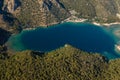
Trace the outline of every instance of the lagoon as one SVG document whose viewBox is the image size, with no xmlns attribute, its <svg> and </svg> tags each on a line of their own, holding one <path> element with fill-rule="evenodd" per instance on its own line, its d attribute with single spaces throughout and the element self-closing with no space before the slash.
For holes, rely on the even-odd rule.
<svg viewBox="0 0 120 80">
<path fill-rule="evenodd" d="M 51 26 L 47 28 L 37 28 L 34 30 L 24 30 L 19 34 L 11 36 L 7 43 L 9 49 L 16 51 L 21 51 L 29 49 L 30 50 L 46 52 L 57 49 L 58 48 L 65 45 L 65 44 L 69 44 L 75 47 L 84 51 L 91 52 L 96 52 L 101 54 L 105 56 L 110 59 L 112 59 L 119 58 L 120 56 L 118 52 L 119 51 L 115 51 L 115 43 L 116 45 L 119 41 L 120 40 L 118 36 L 119 36 L 119 32 L 118 30 L 117 35 L 115 31 L 119 29 L 114 29 L 114 27 L 106 27 L 98 26 L 88 23 L 74 23 L 66 22 L 68 23 L 64 23 L 56 25 Z M 117 24 L 115 28 L 119 28 Z"/>
</svg>

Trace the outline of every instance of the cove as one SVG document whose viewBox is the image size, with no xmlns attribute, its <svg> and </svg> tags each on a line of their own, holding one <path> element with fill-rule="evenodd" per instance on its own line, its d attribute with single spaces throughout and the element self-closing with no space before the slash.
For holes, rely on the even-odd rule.
<svg viewBox="0 0 120 80">
<path fill-rule="evenodd" d="M 49 28 L 38 28 L 34 30 L 25 30 L 20 33 L 21 34 L 14 35 L 10 37 L 7 43 L 8 47 L 9 48 L 15 51 L 21 51 L 29 49 L 29 50 L 40 51 L 46 52 L 49 51 L 54 50 L 60 47 L 66 45 L 64 44 L 69 44 L 75 47 L 84 51 L 91 52 L 96 52 L 101 54 L 105 56 L 110 59 L 120 58 L 118 57 L 120 57 L 119 53 L 116 52 L 115 49 L 116 40 L 114 39 L 115 37 L 110 32 L 110 28 L 109 30 L 103 27 L 100 27 L 92 24 L 86 23 L 74 23 L 66 22 L 68 23 L 64 23 L 48 27 Z"/>
</svg>

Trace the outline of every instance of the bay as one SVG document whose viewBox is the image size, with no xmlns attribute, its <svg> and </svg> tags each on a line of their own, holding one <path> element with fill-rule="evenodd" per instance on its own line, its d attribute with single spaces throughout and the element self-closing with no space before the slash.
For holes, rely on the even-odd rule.
<svg viewBox="0 0 120 80">
<path fill-rule="evenodd" d="M 19 34 L 11 36 L 7 43 L 8 47 L 13 50 L 16 51 L 30 50 L 46 52 L 57 49 L 58 48 L 65 45 L 66 44 L 72 45 L 73 46 L 84 51 L 91 52 L 96 52 L 101 54 L 105 56 L 110 59 L 112 59 L 119 58 L 120 56 L 118 52 L 116 52 L 115 47 L 115 45 L 120 39 L 116 38 L 116 34 L 115 36 L 112 30 L 115 30 L 112 28 L 108 28 L 100 26 L 98 26 L 88 23 L 74 23 L 66 22 L 68 23 L 64 23 L 56 25 L 51 26 L 47 28 L 37 28 L 34 30 L 24 30 Z M 118 33 L 117 35 L 119 35 Z"/>
</svg>

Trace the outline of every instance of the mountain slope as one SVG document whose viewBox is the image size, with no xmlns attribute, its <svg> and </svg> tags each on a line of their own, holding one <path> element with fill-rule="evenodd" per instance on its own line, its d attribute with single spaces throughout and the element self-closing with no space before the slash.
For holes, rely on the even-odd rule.
<svg viewBox="0 0 120 80">
<path fill-rule="evenodd" d="M 3 0 L 0 3 L 1 4 L 0 9 L 1 9 L 5 12 L 9 13 L 15 17 L 21 24 L 20 26 L 23 28 L 42 26 L 47 26 L 60 23 L 60 22 L 64 20 L 72 15 L 73 15 L 72 11 L 76 12 L 75 16 L 82 18 L 85 18 L 90 20 L 91 21 L 95 21 L 103 23 L 105 22 L 109 23 L 118 21 L 116 22 L 119 22 L 120 20 L 120 1 L 118 0 L 35 0 L 37 1 L 29 0 L 4 0 L 4 3 Z"/>
<path fill-rule="evenodd" d="M 100 22 L 110 22 L 119 21 L 119 17 L 118 16 L 120 13 L 120 7 L 119 9 L 120 1 L 118 0 L 60 0 L 64 5 L 67 9 L 74 10 L 79 13 L 78 14 L 78 15 L 76 16 L 86 18 L 93 20 L 94 19 Z"/>
<path fill-rule="evenodd" d="M 34 80 L 32 79 L 37 80 L 74 80 L 119 80 L 120 78 L 120 59 L 112 60 L 108 61 L 102 56 L 98 54 L 88 53 L 75 48 L 69 45 L 67 45 L 56 50 L 43 54 L 36 52 L 30 51 L 26 51 L 20 52 L 10 56 L 2 54 L 0 54 L 0 79 L 5 80 Z"/>
<path fill-rule="evenodd" d="M 30 51 L 26 51 L 19 53 L 16 54 L 7 59 L 0 59 L 0 75 L 2 80 L 8 79 L 9 80 L 27 80 L 25 79 L 30 80 L 59 80 L 63 79 L 66 80 L 79 80 L 83 79 L 86 80 L 90 79 L 95 80 L 101 80 L 101 77 L 103 77 L 102 73 L 107 69 L 107 63 L 104 58 L 105 57 L 98 55 L 100 54 L 90 54 L 86 52 L 81 51 L 68 45 L 65 47 L 63 47 L 54 51 L 46 53 L 47 54 L 39 55 L 38 53 Z"/>
<path fill-rule="evenodd" d="M 33 27 L 40 26 L 46 26 L 54 24 L 56 24 L 69 17 L 70 14 L 69 13 L 62 5 L 62 4 L 58 2 L 60 1 L 54 0 L 35 0 L 37 1 L 29 0 L 30 1 L 26 0 L 20 0 L 21 4 L 21 6 L 19 6 L 20 10 L 18 14 L 15 14 L 15 15 L 19 20 L 20 21 L 22 22 L 20 23 L 27 24 L 25 27 L 29 27 L 29 26 Z M 14 15 L 14 12 L 13 13 Z"/>
</svg>

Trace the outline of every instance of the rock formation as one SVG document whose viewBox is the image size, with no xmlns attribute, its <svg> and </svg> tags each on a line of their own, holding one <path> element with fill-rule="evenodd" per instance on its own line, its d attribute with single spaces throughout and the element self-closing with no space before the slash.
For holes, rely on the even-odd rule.
<svg viewBox="0 0 120 80">
<path fill-rule="evenodd" d="M 8 13 L 10 14 L 20 22 L 22 27 L 25 28 L 43 26 L 47 26 L 60 23 L 62 21 L 71 16 L 70 11 L 74 11 L 78 14 L 73 15 L 76 16 L 80 18 L 83 18 L 88 19 L 92 21 L 95 21 L 100 23 L 104 23 L 119 22 L 120 20 L 120 1 L 118 0 L 1 0 L 0 3 L 3 11 Z"/>
<path fill-rule="evenodd" d="M 14 13 L 21 4 L 19 0 L 4 0 L 4 3 L 3 10 L 9 12 L 10 13 Z"/>
<path fill-rule="evenodd" d="M 69 17 L 70 15 L 68 11 L 66 11 L 68 10 L 64 8 L 58 1 L 54 0 L 38 0 L 34 1 L 32 0 L 26 1 L 28 0 L 23 0 L 22 3 L 20 14 L 21 15 L 17 16 L 22 23 L 27 24 L 27 26 L 24 27 L 29 27 L 28 25 L 31 25 L 32 27 L 41 26 L 48 26 L 54 24 L 56 24 Z"/>
</svg>

